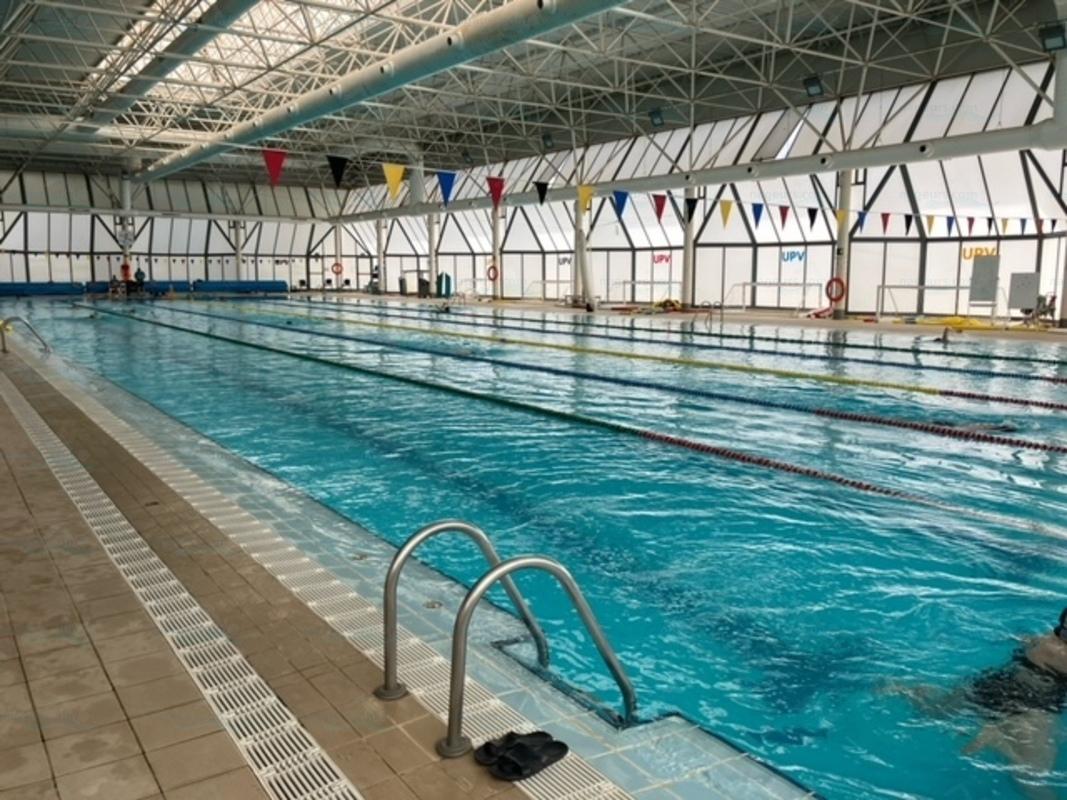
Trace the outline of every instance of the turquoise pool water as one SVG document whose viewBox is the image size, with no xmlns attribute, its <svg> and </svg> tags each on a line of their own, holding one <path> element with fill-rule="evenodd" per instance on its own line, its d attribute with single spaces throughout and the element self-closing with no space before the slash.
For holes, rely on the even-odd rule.
<svg viewBox="0 0 1067 800">
<path fill-rule="evenodd" d="M 951 687 L 1009 658 L 1017 637 L 1046 630 L 1067 600 L 1067 541 L 1060 539 L 1067 501 L 1065 456 L 846 422 L 745 404 L 760 399 L 961 425 L 1011 425 L 1019 438 L 1067 443 L 1067 417 L 1059 412 L 860 386 L 846 386 L 442 335 L 444 331 L 489 335 L 495 332 L 428 318 L 350 315 L 319 305 L 219 302 L 138 307 L 142 320 L 100 315 L 49 302 L 19 306 L 66 357 L 98 373 L 396 544 L 424 522 L 450 515 L 469 519 L 492 532 L 502 553 L 543 552 L 567 564 L 581 582 L 637 686 L 642 717 L 679 710 L 830 798 L 1024 798 L 1008 762 L 991 752 L 962 755 L 979 722 L 972 711 L 933 719 L 884 689 L 895 682 Z M 673 343 L 623 342 L 505 330 L 511 339 L 784 369 L 1063 402 L 1062 384 L 895 368 L 890 363 L 974 365 L 960 357 L 861 351 L 885 365 L 793 359 L 770 350 L 796 351 L 800 345 L 753 343 L 753 353 L 694 351 Z M 608 431 L 158 327 L 147 319 L 251 342 L 682 436 L 907 492 L 933 504 L 888 497 Z M 563 679 L 617 705 L 617 691 L 556 590 L 536 577 L 519 576 L 554 645 L 555 667 Z M 429 563 L 469 585 L 482 570 L 465 545 L 445 539 L 425 551 Z M 443 356 L 447 353 L 662 384 L 657 390 Z M 956 346 L 973 352 L 1064 359 L 1067 351 L 1045 345 L 966 343 Z M 1067 758 L 1060 757 L 1052 771 L 1029 776 L 1057 796 L 1067 795 Z M 979 369 L 1061 375 L 1054 366 L 982 360 Z M 671 392 L 671 386 L 711 390 L 737 399 L 713 402 Z M 805 349 L 830 356 L 850 353 L 839 343 Z M 849 334 L 845 341 L 875 343 L 871 334 Z M 900 335 L 884 342 L 907 347 L 913 340 Z M 353 325 L 357 320 L 417 330 Z M 397 350 L 398 343 L 436 352 Z"/>
</svg>

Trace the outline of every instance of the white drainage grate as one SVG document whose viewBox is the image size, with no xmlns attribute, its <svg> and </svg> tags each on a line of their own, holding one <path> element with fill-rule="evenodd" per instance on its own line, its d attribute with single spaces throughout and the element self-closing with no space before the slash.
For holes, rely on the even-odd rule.
<svg viewBox="0 0 1067 800">
<path fill-rule="evenodd" d="M 250 515 L 232 500 L 177 463 L 166 451 L 84 392 L 43 365 L 37 365 L 51 383 L 94 422 L 191 505 L 210 507 L 218 528 L 378 666 L 382 666 L 382 617 L 378 608 L 348 588 L 331 573 L 256 518 L 249 522 Z M 534 800 L 627 800 L 632 797 L 573 752 L 564 759 L 533 778 L 515 785 Z M 443 721 L 447 718 L 449 662 L 404 628 L 399 626 L 399 660 L 405 685 L 423 705 Z M 513 730 L 530 731 L 537 727 L 469 678 L 465 732 L 477 743 Z M 299 793 L 306 782 L 322 774 L 319 762 L 312 759 L 269 785 L 279 798 L 320 798 L 317 794 Z M 232 702 L 245 708 L 263 705 L 255 698 L 238 694 L 226 687 L 215 694 L 219 703 L 225 703 L 223 714 Z M 277 794 L 281 789 L 294 794 Z"/>
<path fill-rule="evenodd" d="M 0 374 L 0 393 L 59 481 L 192 676 L 264 786 L 276 800 L 362 800 L 361 796 L 211 619 L 123 517 L 104 492 L 6 377 Z"/>
</svg>

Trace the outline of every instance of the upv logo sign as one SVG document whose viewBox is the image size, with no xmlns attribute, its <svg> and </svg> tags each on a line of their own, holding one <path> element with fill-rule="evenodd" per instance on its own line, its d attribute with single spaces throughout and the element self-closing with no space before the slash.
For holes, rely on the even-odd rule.
<svg viewBox="0 0 1067 800">
<path fill-rule="evenodd" d="M 669 265 L 672 261 L 672 257 L 670 253 L 654 253 L 652 256 L 652 265 L 666 264 Z"/>
<path fill-rule="evenodd" d="M 781 252 L 781 261 L 785 263 L 796 262 L 800 262 L 805 260 L 806 254 L 804 250 L 786 250 Z"/>
</svg>

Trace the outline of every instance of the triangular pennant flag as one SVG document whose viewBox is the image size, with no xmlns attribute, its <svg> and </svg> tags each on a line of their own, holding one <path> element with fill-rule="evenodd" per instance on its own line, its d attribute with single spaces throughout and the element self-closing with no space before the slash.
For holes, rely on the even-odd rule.
<svg viewBox="0 0 1067 800">
<path fill-rule="evenodd" d="M 935 219 L 935 215 L 926 215 L 926 228 L 927 234 L 932 234 Z"/>
<path fill-rule="evenodd" d="M 1050 220 L 1050 232 L 1055 232 L 1056 228 L 1057 228 L 1058 220 L 1054 218 Z"/>
<path fill-rule="evenodd" d="M 629 193 L 622 190 L 615 190 L 613 193 L 613 201 L 616 213 L 621 222 L 628 199 Z"/>
<path fill-rule="evenodd" d="M 779 206 L 779 214 L 781 227 L 784 228 L 786 224 L 789 215 L 790 207 L 788 206 Z"/>
<path fill-rule="evenodd" d="M 815 222 L 817 218 L 818 213 L 818 209 L 814 207 L 810 207 L 807 209 L 807 213 L 809 221 L 809 230 L 814 227 Z"/>
<path fill-rule="evenodd" d="M 881 219 L 882 231 L 884 235 L 887 231 L 888 226 L 891 215 L 890 212 L 881 212 Z"/>
<path fill-rule="evenodd" d="M 1035 218 L 1035 222 L 1038 234 L 1044 233 L 1043 232 L 1044 221 L 1040 218 Z"/>
<path fill-rule="evenodd" d="M 733 210 L 734 202 L 730 200 L 720 200 L 720 210 L 723 226 L 726 227 Z"/>
<path fill-rule="evenodd" d="M 449 171 L 437 171 L 437 176 L 442 197 L 443 203 L 447 206 L 450 201 L 453 192 L 456 173 Z"/>
<path fill-rule="evenodd" d="M 912 227 L 913 221 L 913 214 L 904 214 L 905 224 L 905 235 L 909 234 Z"/>
<path fill-rule="evenodd" d="M 583 212 L 591 210 L 592 200 L 595 191 L 593 186 L 586 184 L 580 184 L 577 188 L 578 199 L 580 207 Z"/>
<path fill-rule="evenodd" d="M 994 217 L 987 217 L 987 235 L 991 234 L 995 221 Z"/>
<path fill-rule="evenodd" d="M 345 171 L 350 160 L 346 157 L 340 156 L 327 155 L 326 157 L 334 182 L 335 188 L 339 188 L 344 176 Z"/>
<path fill-rule="evenodd" d="M 1020 218 L 1021 230 L 1021 234 L 1025 235 L 1027 227 L 1027 218 Z"/>
<path fill-rule="evenodd" d="M 405 165 L 392 163 L 383 163 L 382 168 L 387 185 L 390 197 L 395 200 L 399 194 L 401 185 L 406 169 Z"/>
<path fill-rule="evenodd" d="M 282 150 L 266 148 L 262 150 L 262 154 L 268 174 L 269 180 L 271 186 L 277 186 L 280 180 L 285 160 L 287 156 L 287 152 Z"/>
<path fill-rule="evenodd" d="M 503 177 L 495 176 L 488 176 L 486 180 L 488 185 L 490 195 L 493 203 L 493 207 L 498 208 L 503 197 L 505 181 Z"/>
<path fill-rule="evenodd" d="M 754 226 L 758 228 L 763 212 L 765 206 L 761 203 L 752 203 L 752 211 Z"/>
<path fill-rule="evenodd" d="M 699 198 L 685 198 L 686 218 L 687 223 L 692 221 L 696 211 L 699 202 Z"/>
<path fill-rule="evenodd" d="M 549 186 L 548 182 L 538 181 L 533 183 L 538 196 L 539 204 L 544 204 Z"/>
<path fill-rule="evenodd" d="M 858 230 L 863 231 L 867 215 L 867 211 L 858 211 L 857 216 Z"/>
<path fill-rule="evenodd" d="M 955 217 L 950 216 L 946 218 L 947 228 L 948 235 L 951 236 L 955 225 L 956 219 Z"/>
<path fill-rule="evenodd" d="M 971 235 L 973 232 L 973 228 L 975 221 L 975 217 L 967 217 L 968 225 L 968 235 Z"/>
<path fill-rule="evenodd" d="M 1007 235 L 1010 225 L 1010 219 L 1006 218 L 1001 218 L 1000 223 L 1000 231 L 1001 235 Z"/>
<path fill-rule="evenodd" d="M 839 228 L 844 224 L 846 220 L 848 215 L 848 211 L 844 209 L 838 209 L 836 212 L 836 217 L 838 228 Z"/>
<path fill-rule="evenodd" d="M 657 219 L 661 221 L 665 207 L 667 196 L 664 194 L 653 194 L 652 197 L 653 202 Z"/>
</svg>

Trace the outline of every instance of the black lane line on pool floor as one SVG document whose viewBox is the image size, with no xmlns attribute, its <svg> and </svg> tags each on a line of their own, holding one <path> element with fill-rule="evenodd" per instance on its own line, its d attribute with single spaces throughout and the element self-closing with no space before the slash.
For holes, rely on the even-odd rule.
<svg viewBox="0 0 1067 800">
<path fill-rule="evenodd" d="M 624 326 L 592 322 L 585 319 L 544 319 L 540 320 L 494 312 L 487 314 L 458 311 L 450 308 L 449 315 L 492 321 L 498 319 L 536 324 L 547 324 L 580 328 L 594 328 L 615 331 L 627 330 L 661 334 L 737 340 L 825 347 L 858 349 L 940 357 L 954 357 L 970 359 L 1051 365 L 1062 367 L 1067 366 L 1067 360 L 1035 357 L 901 347 L 863 343 L 837 342 L 796 338 L 738 334 L 690 329 L 668 328 L 631 325 Z M 335 303 L 369 309 L 411 310 L 423 314 L 429 313 L 436 314 L 433 309 L 421 304 L 417 305 L 380 302 L 366 302 L 356 299 Z M 272 302 L 299 303 L 299 301 L 270 298 L 258 298 Z M 655 340 L 659 343 L 686 346 L 683 342 Z M 742 348 L 745 352 L 776 354 L 776 351 L 761 351 Z M 321 302 L 326 305 L 326 300 L 313 301 L 309 296 L 305 302 Z M 721 349 L 716 346 L 708 345 L 712 349 Z M 551 333 L 558 331 L 539 331 Z"/>
<path fill-rule="evenodd" d="M 635 388 L 647 389 L 704 399 L 806 414 L 836 420 L 909 430 L 961 440 L 1046 452 L 1067 454 L 1067 445 L 1041 442 L 936 424 L 766 400 L 633 379 L 597 375 L 579 371 L 456 352 L 429 347 L 386 341 L 378 339 L 303 328 L 186 309 L 155 306 L 153 310 L 164 310 L 172 313 L 185 314 L 240 324 L 249 324 L 280 331 L 373 345 L 398 350 L 492 365 L 507 368 Z M 340 321 L 320 316 L 319 321 Z"/>
<path fill-rule="evenodd" d="M 740 463 L 824 481 L 876 495 L 905 500 L 924 506 L 1023 531 L 1067 540 L 1067 532 L 1036 523 L 964 507 L 824 471 L 749 453 L 572 412 L 567 412 L 452 386 L 380 371 L 214 333 L 191 329 L 158 320 L 73 302 L 73 307 L 97 311 L 108 315 L 308 362 L 314 363 L 443 393 L 478 400 L 509 409 L 610 431 L 693 451 Z M 242 320 L 231 320 L 240 325 Z"/>
</svg>

